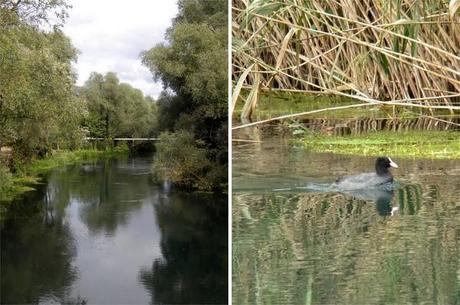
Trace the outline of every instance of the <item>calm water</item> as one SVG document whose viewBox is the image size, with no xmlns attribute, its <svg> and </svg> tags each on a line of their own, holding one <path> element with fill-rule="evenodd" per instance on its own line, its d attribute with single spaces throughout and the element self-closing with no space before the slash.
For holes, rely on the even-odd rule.
<svg viewBox="0 0 460 305">
<path fill-rule="evenodd" d="M 263 143 L 237 144 L 233 146 L 233 304 L 357 304 L 460 304 L 460 161 L 409 160 L 394 158 L 400 168 L 392 171 L 400 187 L 393 191 L 371 191 L 348 194 L 327 191 L 327 185 L 337 177 L 374 170 L 374 158 L 361 158 L 329 154 L 319 154 L 296 148 L 283 141 L 265 139 Z"/>
<path fill-rule="evenodd" d="M 14 209 L 1 224 L 1 304 L 30 304 L 155 304 L 178 304 L 227 303 L 227 209 L 226 198 L 173 192 L 149 183 L 150 158 L 131 158 L 60 168 L 52 171 L 44 184 L 36 191 L 28 194 Z"/>
</svg>

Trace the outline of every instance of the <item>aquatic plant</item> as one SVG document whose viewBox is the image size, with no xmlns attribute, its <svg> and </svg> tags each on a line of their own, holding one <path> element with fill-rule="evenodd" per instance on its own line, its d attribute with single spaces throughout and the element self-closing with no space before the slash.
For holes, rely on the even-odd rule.
<svg viewBox="0 0 460 305">
<path fill-rule="evenodd" d="M 367 133 L 358 135 L 338 136 L 332 136 L 310 133 L 305 133 L 300 137 L 294 140 L 295 144 L 314 151 L 327 152 L 331 152 L 341 154 L 345 154 L 369 156 L 376 156 L 385 155 L 416 158 L 447 159 L 451 159 L 460 158 L 460 139 L 456 132 L 438 131 L 411 131 L 398 133 L 390 132 L 383 132 Z"/>
</svg>

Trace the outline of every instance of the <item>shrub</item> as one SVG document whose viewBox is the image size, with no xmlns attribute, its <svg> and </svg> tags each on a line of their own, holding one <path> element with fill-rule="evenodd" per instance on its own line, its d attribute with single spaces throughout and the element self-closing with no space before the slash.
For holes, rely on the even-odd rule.
<svg viewBox="0 0 460 305">
<path fill-rule="evenodd" d="M 11 189 L 13 183 L 12 178 L 13 178 L 11 173 L 10 172 L 6 167 L 1 164 L 0 165 L 0 199 L 2 198 L 2 194 L 6 192 Z"/>
<path fill-rule="evenodd" d="M 192 188 L 202 190 L 210 190 L 214 187 L 214 183 L 207 178 L 208 173 L 212 167 L 212 162 L 206 157 L 207 149 L 200 147 L 203 144 L 194 139 L 194 135 L 190 132 L 184 130 L 180 130 L 172 133 L 166 132 L 160 134 L 159 141 L 156 145 L 157 152 L 154 158 L 153 169 L 154 174 L 161 180 L 168 180 L 178 186 L 185 188 Z"/>
</svg>

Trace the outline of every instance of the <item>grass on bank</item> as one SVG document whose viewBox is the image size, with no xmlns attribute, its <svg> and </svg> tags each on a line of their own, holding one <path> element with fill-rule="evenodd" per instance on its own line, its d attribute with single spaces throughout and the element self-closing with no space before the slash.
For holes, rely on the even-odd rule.
<svg viewBox="0 0 460 305">
<path fill-rule="evenodd" d="M 46 158 L 37 160 L 29 165 L 25 166 L 25 171 L 33 174 L 37 174 L 45 172 L 53 168 L 83 161 L 87 161 L 101 159 L 107 159 L 123 155 L 128 154 L 129 151 L 127 146 L 120 146 L 114 148 L 103 150 L 89 149 L 85 149 L 74 151 L 61 151 L 57 152 L 50 156 Z"/>
<path fill-rule="evenodd" d="M 257 121 L 280 116 L 304 112 L 341 106 L 352 105 L 360 102 L 353 99 L 334 95 L 317 95 L 293 92 L 278 91 L 274 90 L 270 92 L 265 90 L 261 95 L 253 116 L 253 121 Z M 437 109 L 432 111 L 399 107 L 393 108 L 392 106 L 380 105 L 370 105 L 365 107 L 326 111 L 308 115 L 308 118 L 324 118 L 339 119 L 362 118 L 387 118 L 393 116 L 400 118 L 414 118 L 419 116 L 421 112 L 425 111 L 427 115 L 443 116 L 451 114 L 447 109 Z M 242 98 L 236 105 L 233 115 L 234 119 L 239 119 L 241 115 L 244 103 L 243 102 L 249 94 L 249 90 L 242 90 L 240 94 Z M 460 112 L 455 111 L 456 114 L 460 114 Z"/>
<path fill-rule="evenodd" d="M 20 166 L 17 172 L 13 174 L 9 172 L 6 168 L 0 166 L 0 202 L 9 202 L 21 194 L 28 191 L 34 190 L 34 185 L 41 183 L 41 179 L 39 175 L 57 167 L 75 163 L 103 159 L 107 159 L 128 154 L 129 151 L 127 146 L 120 146 L 113 148 L 104 150 L 88 149 L 84 149 L 73 151 L 58 151 L 43 159 L 38 159 L 24 165 Z"/>
<path fill-rule="evenodd" d="M 460 132 L 450 131 L 410 131 L 406 132 L 379 132 L 345 136 L 329 136 L 320 134 L 308 133 L 304 133 L 301 137 L 294 140 L 296 145 L 318 152 L 330 152 L 340 154 L 345 154 L 367 156 L 371 156 L 388 155 L 397 157 L 418 158 L 445 159 L 455 159 L 460 158 Z"/>
</svg>

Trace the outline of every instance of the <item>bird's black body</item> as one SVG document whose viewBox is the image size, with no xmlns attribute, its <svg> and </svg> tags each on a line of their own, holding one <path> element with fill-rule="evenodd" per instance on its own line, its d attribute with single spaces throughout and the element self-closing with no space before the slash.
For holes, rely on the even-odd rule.
<svg viewBox="0 0 460 305">
<path fill-rule="evenodd" d="M 337 180 L 335 183 L 335 187 L 339 188 L 341 190 L 356 190 L 369 188 L 388 183 L 393 181 L 393 177 L 389 169 L 391 167 L 399 167 L 388 157 L 380 157 L 376 159 L 375 168 L 375 173 L 365 173 L 354 176 L 345 177 Z"/>
</svg>

